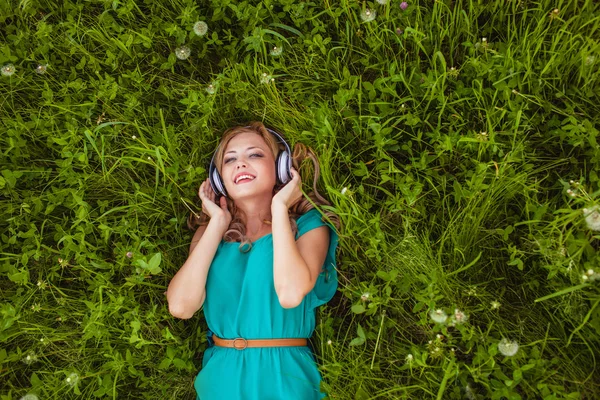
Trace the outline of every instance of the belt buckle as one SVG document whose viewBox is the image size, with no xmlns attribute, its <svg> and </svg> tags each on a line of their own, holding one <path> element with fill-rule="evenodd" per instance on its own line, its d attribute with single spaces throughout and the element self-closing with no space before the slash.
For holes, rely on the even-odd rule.
<svg viewBox="0 0 600 400">
<path fill-rule="evenodd" d="M 237 350 L 243 350 L 247 348 L 248 347 L 248 343 L 246 339 L 242 338 L 235 338 L 232 343 L 233 347 Z M 240 348 L 241 347 L 236 347 L 236 342 L 237 340 L 241 340 L 244 341 L 244 347 Z"/>
</svg>

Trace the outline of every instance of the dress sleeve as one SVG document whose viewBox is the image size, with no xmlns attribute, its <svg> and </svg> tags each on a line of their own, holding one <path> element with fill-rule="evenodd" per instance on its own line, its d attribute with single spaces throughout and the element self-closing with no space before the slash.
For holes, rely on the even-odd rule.
<svg viewBox="0 0 600 400">
<path fill-rule="evenodd" d="M 334 295 L 338 286 L 338 278 L 336 268 L 336 257 L 335 253 L 339 241 L 339 237 L 334 227 L 330 223 L 322 221 L 320 212 L 316 209 L 311 209 L 296 220 L 298 231 L 296 235 L 296 240 L 305 233 L 320 226 L 328 226 L 330 231 L 330 240 L 328 250 L 322 270 L 317 279 L 315 286 L 307 296 L 308 305 L 312 308 L 316 308 L 328 302 Z"/>
</svg>

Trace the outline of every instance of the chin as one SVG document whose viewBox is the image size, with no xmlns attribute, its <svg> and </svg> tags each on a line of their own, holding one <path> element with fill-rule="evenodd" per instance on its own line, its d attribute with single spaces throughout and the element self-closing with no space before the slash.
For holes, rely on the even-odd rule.
<svg viewBox="0 0 600 400">
<path fill-rule="evenodd" d="M 242 189 L 244 190 L 239 190 L 240 188 L 233 186 L 232 190 L 228 189 L 228 193 L 229 193 L 232 200 L 236 200 L 266 196 L 268 193 L 272 198 L 275 185 L 269 187 L 255 187 L 248 190 Z"/>
</svg>

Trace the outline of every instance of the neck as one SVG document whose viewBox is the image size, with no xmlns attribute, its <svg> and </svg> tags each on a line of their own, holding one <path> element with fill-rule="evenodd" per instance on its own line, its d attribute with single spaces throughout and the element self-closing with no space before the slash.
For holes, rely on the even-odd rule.
<svg viewBox="0 0 600 400">
<path fill-rule="evenodd" d="M 241 199 L 235 200 L 236 207 L 245 213 L 245 218 L 246 234 L 250 236 L 256 235 L 264 229 L 268 227 L 270 228 L 270 224 L 266 224 L 263 220 L 272 221 L 271 208 L 272 194 L 268 197 L 260 198 L 256 197 L 247 199 Z"/>
</svg>

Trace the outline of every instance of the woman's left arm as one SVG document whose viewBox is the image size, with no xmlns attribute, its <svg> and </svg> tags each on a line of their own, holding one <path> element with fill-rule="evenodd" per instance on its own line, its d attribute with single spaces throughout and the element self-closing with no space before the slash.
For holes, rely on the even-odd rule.
<svg viewBox="0 0 600 400">
<path fill-rule="evenodd" d="M 293 308 L 298 306 L 309 292 L 313 289 L 326 258 L 329 241 L 329 229 L 325 226 L 318 227 L 304 234 L 296 242 L 292 232 L 287 209 L 281 208 L 272 209 L 272 230 L 274 261 L 273 266 L 275 290 L 282 308 Z"/>
<path fill-rule="evenodd" d="M 273 250 L 274 256 L 273 268 L 275 290 L 282 308 L 293 308 L 298 306 L 309 292 L 313 289 L 326 257 L 329 243 L 329 229 L 325 226 L 313 229 L 303 235 L 296 241 L 290 225 L 288 210 L 290 204 L 294 204 L 302 195 L 300 188 L 300 177 L 296 170 L 292 169 L 293 179 L 274 196 L 271 206 Z"/>
</svg>

